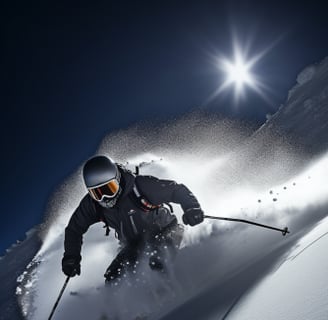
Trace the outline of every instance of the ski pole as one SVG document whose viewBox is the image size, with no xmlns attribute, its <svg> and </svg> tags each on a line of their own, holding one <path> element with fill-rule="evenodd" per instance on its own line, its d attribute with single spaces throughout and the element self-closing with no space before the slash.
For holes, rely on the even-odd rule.
<svg viewBox="0 0 328 320">
<path fill-rule="evenodd" d="M 290 233 L 290 231 L 288 229 L 288 227 L 286 227 L 282 229 L 258 223 L 246 220 L 241 219 L 229 218 L 224 217 L 220 217 L 205 215 L 204 218 L 221 220 L 230 221 L 240 222 L 250 224 L 261 227 L 282 232 L 283 237 L 284 236 L 288 233 Z"/>
<path fill-rule="evenodd" d="M 50 315 L 48 319 L 48 320 L 52 320 L 51 319 L 57 307 L 60 300 L 67 285 L 70 278 L 70 276 L 67 276 L 67 277 L 63 286 L 55 303 L 52 310 Z"/>
</svg>

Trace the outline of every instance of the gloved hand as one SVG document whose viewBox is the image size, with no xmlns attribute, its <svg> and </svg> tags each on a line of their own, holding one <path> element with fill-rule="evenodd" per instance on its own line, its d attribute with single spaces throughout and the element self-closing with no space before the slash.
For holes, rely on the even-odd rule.
<svg viewBox="0 0 328 320">
<path fill-rule="evenodd" d="M 183 223 L 187 225 L 193 226 L 198 224 L 202 222 L 204 219 L 204 212 L 199 208 L 190 208 L 185 211 L 182 217 Z"/>
<path fill-rule="evenodd" d="M 76 275 L 80 275 L 81 271 L 80 262 L 82 257 L 78 256 L 64 255 L 63 259 L 62 260 L 62 269 L 63 273 L 67 276 L 73 277 Z"/>
</svg>

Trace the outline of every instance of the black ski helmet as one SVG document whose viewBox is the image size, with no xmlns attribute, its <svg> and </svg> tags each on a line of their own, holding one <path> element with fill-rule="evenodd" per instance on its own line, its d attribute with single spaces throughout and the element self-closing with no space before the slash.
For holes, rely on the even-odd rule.
<svg viewBox="0 0 328 320">
<path fill-rule="evenodd" d="M 104 207 L 109 208 L 113 207 L 116 203 L 119 196 L 121 192 L 120 180 L 121 176 L 118 168 L 115 162 L 109 158 L 105 156 L 94 156 L 85 163 L 83 169 L 83 177 L 85 185 L 86 186 L 91 197 Z"/>
</svg>

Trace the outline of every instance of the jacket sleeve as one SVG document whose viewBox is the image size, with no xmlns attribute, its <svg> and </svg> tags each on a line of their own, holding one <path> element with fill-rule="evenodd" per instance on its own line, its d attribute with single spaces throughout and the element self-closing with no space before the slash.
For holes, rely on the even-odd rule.
<svg viewBox="0 0 328 320">
<path fill-rule="evenodd" d="M 86 195 L 81 202 L 72 215 L 66 228 L 65 229 L 65 238 L 64 245 L 65 251 L 64 256 L 71 256 L 80 257 L 82 243 L 83 241 L 83 235 L 88 229 L 91 225 L 101 220 L 97 213 L 95 205 L 89 195 Z"/>
<path fill-rule="evenodd" d="M 200 205 L 198 201 L 191 191 L 183 184 L 179 184 L 172 180 L 167 180 L 159 179 L 155 177 L 151 176 L 137 176 L 136 181 L 137 186 L 140 190 L 143 196 L 151 203 L 155 205 L 172 202 L 175 203 L 180 204 L 184 212 L 185 210 L 192 208 L 200 208 Z"/>
</svg>

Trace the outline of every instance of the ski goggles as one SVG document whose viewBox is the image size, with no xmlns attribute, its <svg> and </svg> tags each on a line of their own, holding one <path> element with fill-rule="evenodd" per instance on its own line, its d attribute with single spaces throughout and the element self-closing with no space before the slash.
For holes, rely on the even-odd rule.
<svg viewBox="0 0 328 320">
<path fill-rule="evenodd" d="M 120 188 L 118 180 L 114 179 L 111 180 L 101 185 L 90 188 L 88 188 L 88 190 L 91 196 L 97 201 L 102 201 L 104 197 L 109 198 L 114 198 L 117 194 Z"/>
</svg>

